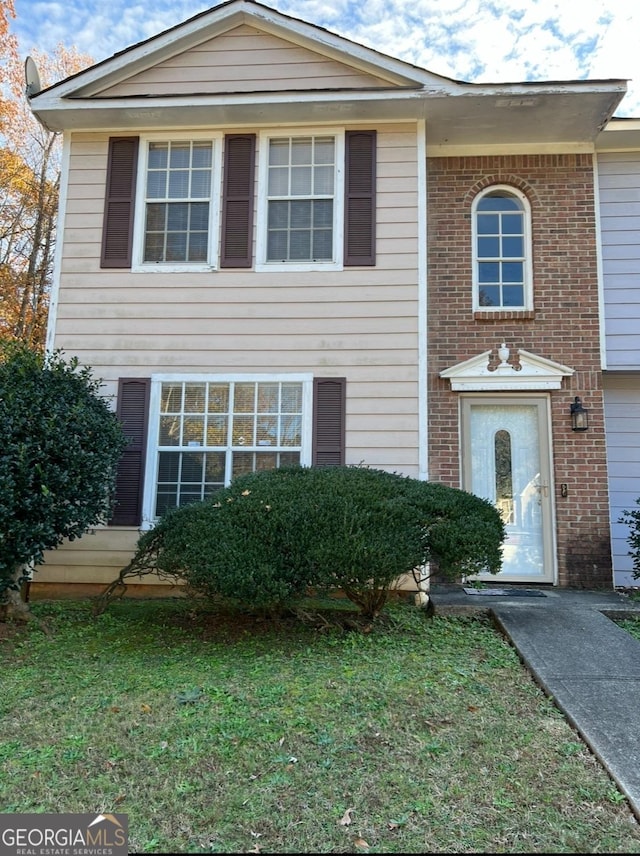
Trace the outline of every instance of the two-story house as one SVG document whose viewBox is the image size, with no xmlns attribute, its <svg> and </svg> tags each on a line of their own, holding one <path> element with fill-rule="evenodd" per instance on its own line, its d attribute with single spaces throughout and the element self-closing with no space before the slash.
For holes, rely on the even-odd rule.
<svg viewBox="0 0 640 856">
<path fill-rule="evenodd" d="M 239 473 L 283 465 L 362 464 L 468 489 L 496 502 L 508 527 L 502 581 L 592 587 L 613 585 L 604 414 L 595 142 L 625 93 L 624 80 L 476 85 L 444 78 L 248 0 L 230 0 L 30 97 L 33 112 L 46 127 L 64 134 L 64 167 L 48 345 L 79 357 L 103 382 L 132 440 L 120 467 L 117 510 L 111 524 L 49 555 L 35 582 L 74 585 L 74 591 L 109 582 L 129 559 L 139 534 L 169 508 L 209 496 Z"/>
</svg>

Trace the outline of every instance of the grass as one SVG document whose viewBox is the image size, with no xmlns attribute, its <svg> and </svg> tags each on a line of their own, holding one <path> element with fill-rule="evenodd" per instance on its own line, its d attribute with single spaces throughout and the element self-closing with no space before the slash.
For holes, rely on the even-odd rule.
<svg viewBox="0 0 640 856">
<path fill-rule="evenodd" d="M 635 638 L 640 641 L 640 617 L 630 617 L 626 619 L 616 619 L 615 623 Z M 627 589 L 627 594 L 630 601 L 640 601 L 640 590 L 636 587 Z"/>
<path fill-rule="evenodd" d="M 0 700 L 0 805 L 4 812 L 122 812 L 128 815 L 131 852 L 413 853 L 440 852 L 640 853 L 640 831 L 622 795 L 567 722 L 523 669 L 514 651 L 485 619 L 428 617 L 408 604 L 393 604 L 375 626 L 348 631 L 339 622 L 264 621 L 248 616 L 194 610 L 187 601 L 129 601 L 116 602 L 104 615 L 93 619 L 89 602 L 32 604 L 44 626 L 30 625 L 0 643 L 4 667 Z"/>
<path fill-rule="evenodd" d="M 617 619 L 616 624 L 626 631 L 636 639 L 640 640 L 640 618 L 631 617 L 624 619 Z"/>
</svg>

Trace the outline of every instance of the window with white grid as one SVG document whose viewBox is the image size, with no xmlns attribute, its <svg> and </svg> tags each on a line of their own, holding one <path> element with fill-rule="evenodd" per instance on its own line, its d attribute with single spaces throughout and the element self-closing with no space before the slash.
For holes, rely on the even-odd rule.
<svg viewBox="0 0 640 856">
<path fill-rule="evenodd" d="M 216 142 L 211 139 L 196 140 L 182 139 L 148 140 L 142 150 L 143 164 L 140 206 L 142 213 L 138 240 L 139 263 L 147 268 L 151 265 L 157 268 L 174 269 L 186 266 L 199 267 L 211 265 L 215 230 L 215 214 L 212 199 L 216 183 L 215 172 Z"/>
<path fill-rule="evenodd" d="M 514 188 L 492 187 L 475 199 L 473 208 L 474 276 L 474 308 L 478 310 L 525 309 L 532 308 L 532 289 L 530 233 L 530 206 L 525 196 Z"/>
<path fill-rule="evenodd" d="M 273 263 L 317 263 L 334 262 L 336 254 L 334 246 L 336 191 L 336 138 L 332 135 L 315 135 L 268 138 L 266 208 L 266 261 Z"/>
<path fill-rule="evenodd" d="M 295 381 L 185 381 L 163 381 L 160 388 L 157 439 L 157 472 L 154 516 L 162 516 L 166 511 L 210 496 L 240 474 L 300 464 L 303 445 L 303 383 Z"/>
</svg>

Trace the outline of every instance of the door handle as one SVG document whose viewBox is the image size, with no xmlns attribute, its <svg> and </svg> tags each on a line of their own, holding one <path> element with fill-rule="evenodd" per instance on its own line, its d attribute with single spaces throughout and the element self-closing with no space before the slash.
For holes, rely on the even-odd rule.
<svg viewBox="0 0 640 856">
<path fill-rule="evenodd" d="M 549 487 L 547 483 L 543 483 L 537 482 L 535 486 L 538 494 L 538 504 L 541 504 L 542 497 L 548 497 L 549 493 Z"/>
</svg>

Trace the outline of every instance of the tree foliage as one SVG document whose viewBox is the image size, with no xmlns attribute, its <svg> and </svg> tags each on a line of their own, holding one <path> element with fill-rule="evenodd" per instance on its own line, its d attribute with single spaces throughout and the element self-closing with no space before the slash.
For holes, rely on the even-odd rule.
<svg viewBox="0 0 640 856">
<path fill-rule="evenodd" d="M 11 20 L 16 18 L 14 0 L 0 0 L 0 70 L 2 74 L 1 79 L 8 80 L 8 66 L 16 64 L 18 57 L 18 43 L 16 37 L 10 32 Z M 7 93 L 5 91 L 0 99 L 0 132 L 9 120 L 16 106 L 12 100 L 6 97 Z"/>
<path fill-rule="evenodd" d="M 303 468 L 299 467 L 243 475 L 211 499 L 174 510 L 140 538 L 134 559 L 107 592 L 114 593 L 128 576 L 158 571 L 162 577 L 187 583 L 194 591 L 211 598 L 226 598 L 272 610 L 302 596 L 309 588 L 324 590 L 341 589 L 368 618 L 378 615 L 397 579 L 429 564 L 437 565 L 438 573 L 451 579 L 480 571 L 499 572 L 504 526 L 497 510 L 488 502 L 460 490 L 363 467 Z"/>
<path fill-rule="evenodd" d="M 80 367 L 75 359 L 66 362 L 60 352 L 44 357 L 19 343 L 4 343 L 0 348 L 0 546 L 0 600 L 7 589 L 15 589 L 26 576 L 25 567 L 30 563 L 42 563 L 44 551 L 55 548 L 65 539 L 73 540 L 110 516 L 116 467 L 126 442 L 120 424 L 99 391 L 101 385 L 86 367 Z"/>
<path fill-rule="evenodd" d="M 2 108 L 0 115 L 0 180 L 3 192 L 0 202 L 0 338 L 22 341 L 29 345 L 41 348 L 44 344 L 50 288 L 52 282 L 60 176 L 61 145 L 59 136 L 45 129 L 33 116 L 25 93 L 24 64 L 19 56 L 15 39 L 9 32 L 9 21 L 13 11 L 10 0 L 0 0 L 0 36 L 4 27 L 7 37 L 6 44 L 0 55 L 4 78 Z M 44 87 L 89 65 L 91 59 L 59 44 L 54 55 L 50 56 L 35 50 L 30 52 L 38 67 Z"/>
</svg>

